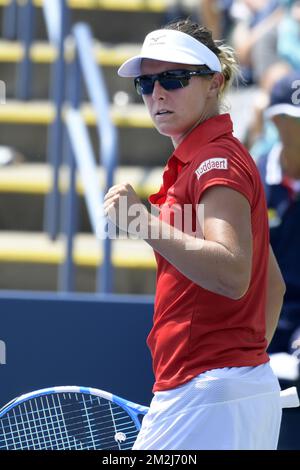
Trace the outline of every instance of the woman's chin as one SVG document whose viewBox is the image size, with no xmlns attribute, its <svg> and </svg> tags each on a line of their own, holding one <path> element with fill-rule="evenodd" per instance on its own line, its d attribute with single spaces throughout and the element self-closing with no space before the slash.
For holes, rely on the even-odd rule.
<svg viewBox="0 0 300 470">
<path fill-rule="evenodd" d="M 155 127 L 158 132 L 162 135 L 172 138 L 178 134 L 174 128 L 173 127 L 166 124 L 161 124 L 155 123 Z"/>
</svg>

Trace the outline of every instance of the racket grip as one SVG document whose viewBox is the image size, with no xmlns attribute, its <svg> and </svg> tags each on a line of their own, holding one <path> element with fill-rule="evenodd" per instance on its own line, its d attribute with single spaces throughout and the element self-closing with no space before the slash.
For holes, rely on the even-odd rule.
<svg viewBox="0 0 300 470">
<path fill-rule="evenodd" d="M 281 408 L 290 408 L 299 407 L 300 405 L 297 389 L 294 385 L 293 387 L 291 387 L 281 391 L 280 394 Z"/>
</svg>

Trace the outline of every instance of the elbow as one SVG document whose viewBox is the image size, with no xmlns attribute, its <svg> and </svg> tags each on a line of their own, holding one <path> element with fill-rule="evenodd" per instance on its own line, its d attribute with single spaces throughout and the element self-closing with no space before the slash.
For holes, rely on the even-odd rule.
<svg viewBox="0 0 300 470">
<path fill-rule="evenodd" d="M 279 283 L 278 281 L 277 289 L 276 289 L 278 293 L 278 297 L 279 296 L 283 298 L 286 292 L 286 285 L 284 280 L 282 276 Z"/>
<path fill-rule="evenodd" d="M 227 296 L 233 300 L 238 300 L 242 298 L 247 292 L 249 288 L 251 280 L 250 273 L 248 276 L 244 275 L 236 276 L 236 281 L 231 283 L 231 288 L 228 292 Z M 272 290 L 273 294 L 271 294 L 279 299 L 283 299 L 286 292 L 286 285 L 284 280 L 281 275 L 276 284 L 277 285 L 273 285 Z"/>
<path fill-rule="evenodd" d="M 222 285 L 220 289 L 220 294 L 231 299 L 232 300 L 238 300 L 242 298 L 247 292 L 249 288 L 250 284 L 250 276 L 240 276 L 237 275 L 233 276 L 229 279 L 227 278 L 225 283 L 222 283 Z"/>
<path fill-rule="evenodd" d="M 231 261 L 227 266 L 226 272 L 222 274 L 222 287 L 224 291 L 223 295 L 224 295 L 232 300 L 238 300 L 245 296 L 249 288 L 251 282 L 252 268 L 251 257 L 239 256 L 232 256 Z"/>
<path fill-rule="evenodd" d="M 227 297 L 233 300 L 238 300 L 242 298 L 247 292 L 249 288 L 251 280 L 251 263 L 236 263 L 233 267 L 231 274 L 227 276 Z"/>
<path fill-rule="evenodd" d="M 286 292 L 286 285 L 283 277 L 280 271 L 278 270 L 275 277 L 274 274 L 271 278 L 269 274 L 268 285 L 269 289 L 271 289 L 272 295 L 279 299 L 283 298 Z"/>
<path fill-rule="evenodd" d="M 231 299 L 234 300 L 240 300 L 247 292 L 249 288 L 249 284 L 245 285 L 246 284 L 240 285 L 239 284 L 231 287 L 233 288 L 229 291 L 227 296 Z"/>
</svg>

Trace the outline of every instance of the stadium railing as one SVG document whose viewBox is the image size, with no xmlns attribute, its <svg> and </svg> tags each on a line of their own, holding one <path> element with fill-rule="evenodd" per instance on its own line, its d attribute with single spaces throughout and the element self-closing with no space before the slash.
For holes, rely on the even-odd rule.
<svg viewBox="0 0 300 470">
<path fill-rule="evenodd" d="M 44 227 L 52 240 L 56 239 L 60 231 L 60 221 L 64 222 L 63 231 L 66 236 L 66 247 L 65 260 L 60 269 L 59 282 L 59 290 L 68 292 L 74 290 L 75 281 L 73 255 L 73 241 L 77 228 L 77 196 L 75 186 L 76 170 L 79 171 L 83 184 L 85 198 L 92 230 L 103 244 L 103 260 L 98 272 L 96 291 L 104 293 L 112 292 L 113 276 L 111 258 L 111 241 L 105 234 L 104 219 L 101 214 L 103 196 L 96 178 L 96 159 L 86 126 L 80 114 L 81 94 L 81 82 L 83 77 L 97 120 L 96 124 L 100 145 L 100 161 L 106 174 L 104 191 L 113 184 L 113 176 L 117 161 L 118 147 L 118 135 L 110 116 L 108 95 L 102 72 L 95 59 L 93 47 L 93 38 L 88 25 L 79 23 L 73 27 L 70 33 L 70 11 L 66 0 L 44 0 L 42 5 L 49 41 L 56 47 L 57 55 L 51 69 L 51 99 L 55 107 L 55 120 L 49 125 L 47 158 L 52 168 L 52 189 L 46 197 Z M 4 21 L 6 28 L 3 35 L 9 38 L 16 37 L 23 42 L 24 54 L 18 73 L 16 96 L 24 100 L 30 98 L 30 91 L 32 67 L 29 51 L 34 38 L 35 22 L 35 6 L 32 0 L 20 3 L 16 0 L 12 0 L 5 8 Z M 59 173 L 64 159 L 69 167 L 69 188 L 63 205 L 59 188 Z M 64 53 L 65 41 L 69 33 L 74 43 L 74 55 L 70 64 L 66 63 Z M 63 108 L 67 98 L 69 103 L 64 125 Z M 71 91 L 66 98 L 66 88 Z"/>
</svg>

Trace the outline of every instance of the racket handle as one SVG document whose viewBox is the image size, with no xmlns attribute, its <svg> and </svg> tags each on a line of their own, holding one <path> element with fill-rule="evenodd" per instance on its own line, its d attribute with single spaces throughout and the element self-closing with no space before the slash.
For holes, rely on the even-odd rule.
<svg viewBox="0 0 300 470">
<path fill-rule="evenodd" d="M 290 408 L 299 407 L 300 405 L 297 389 L 294 385 L 293 387 L 291 387 L 281 391 L 280 394 L 281 408 Z"/>
</svg>

